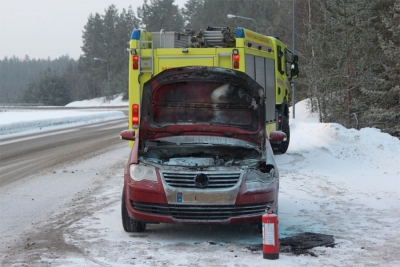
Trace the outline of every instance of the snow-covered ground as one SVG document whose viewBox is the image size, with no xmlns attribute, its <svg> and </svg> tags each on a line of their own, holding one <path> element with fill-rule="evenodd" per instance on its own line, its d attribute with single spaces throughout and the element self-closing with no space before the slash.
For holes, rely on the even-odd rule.
<svg viewBox="0 0 400 267">
<path fill-rule="evenodd" d="M 90 100 L 76 101 L 65 106 L 69 108 L 77 108 L 98 107 L 103 109 L 78 110 L 74 109 L 62 109 L 51 107 L 38 107 L 34 109 L 22 109 L 8 108 L 6 107 L 0 108 L 0 138 L 10 134 L 22 134 L 31 133 L 37 131 L 42 131 L 91 123 L 119 118 L 126 117 L 123 112 L 110 108 L 117 107 L 123 107 L 128 105 L 127 101 L 122 101 L 122 94 L 114 99 L 109 101 L 102 97 Z M 108 110 L 103 108 L 109 108 Z"/>
<path fill-rule="evenodd" d="M 313 232 L 334 235 L 336 247 L 318 247 L 311 250 L 317 257 L 306 255 L 296 256 L 290 253 L 281 253 L 278 261 L 263 260 L 261 248 L 262 238 L 255 228 L 238 226 L 171 225 L 167 224 L 149 225 L 145 232 L 128 234 L 123 231 L 120 216 L 120 197 L 122 189 L 122 169 L 129 153 L 127 148 L 112 152 L 111 158 L 119 162 L 113 169 L 107 170 L 102 189 L 85 196 L 78 196 L 73 205 L 64 209 L 36 227 L 36 231 L 48 232 L 68 221 L 70 215 L 88 210 L 90 215 L 66 225 L 62 234 L 65 244 L 59 250 L 47 245 L 35 250 L 39 242 L 26 250 L 29 255 L 25 259 L 34 260 L 43 266 L 252 266 L 400 266 L 400 140 L 376 129 L 366 128 L 359 131 L 331 123 L 319 123 L 316 115 L 307 111 L 307 100 L 296 104 L 296 119 L 290 119 L 291 141 L 287 154 L 275 156 L 280 170 L 279 227 L 280 238 L 303 232 Z M 4 126 L 0 116 L 0 128 Z M 43 112 L 42 119 L 47 119 Z"/>
<path fill-rule="evenodd" d="M 113 99 L 108 100 L 104 97 L 97 98 L 93 99 L 79 101 L 75 101 L 70 103 L 65 106 L 68 107 L 107 107 L 124 106 L 128 106 L 128 101 L 123 100 L 123 94 L 115 96 Z"/>
</svg>

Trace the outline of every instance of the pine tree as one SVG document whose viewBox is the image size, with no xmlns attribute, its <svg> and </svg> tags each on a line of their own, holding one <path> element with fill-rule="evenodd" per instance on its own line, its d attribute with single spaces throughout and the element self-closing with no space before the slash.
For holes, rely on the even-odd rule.
<svg viewBox="0 0 400 267">
<path fill-rule="evenodd" d="M 370 0 L 363 1 L 357 0 L 329 0 L 320 1 L 316 11 L 321 13 L 322 17 L 310 27 L 310 38 L 309 43 L 313 48 L 314 56 L 307 70 L 307 77 L 311 85 L 315 87 L 313 95 L 317 97 L 321 117 L 321 121 L 327 122 L 332 121 L 340 123 L 348 127 L 359 128 L 367 109 L 361 93 L 363 88 L 368 90 L 375 86 L 372 76 L 379 67 L 379 59 L 376 52 L 377 32 L 372 22 L 375 18 L 374 13 L 374 1 Z"/>
<path fill-rule="evenodd" d="M 34 80 L 29 83 L 23 92 L 22 96 L 22 100 L 26 103 L 41 103 L 45 105 L 62 106 L 67 104 L 71 101 L 70 92 L 67 87 L 65 79 L 57 72 L 49 68 Z"/>
<path fill-rule="evenodd" d="M 177 5 L 174 4 L 174 0 L 150 0 L 150 4 L 148 4 L 147 0 L 144 0 L 144 4 L 140 7 L 137 8 L 137 13 L 143 27 L 148 31 L 158 32 L 162 29 L 169 31 L 174 31 L 179 32 L 183 29 L 184 21 L 182 16 Z"/>
<path fill-rule="evenodd" d="M 227 14 L 239 15 L 244 16 L 243 12 L 240 12 L 242 7 L 244 7 L 244 0 L 231 0 L 227 1 L 209 0 L 204 0 L 203 8 L 202 25 L 201 29 L 206 29 L 208 26 L 225 27 L 229 26 L 235 28 L 233 27 L 239 26 L 251 29 L 255 29 L 254 23 L 250 21 L 246 20 L 240 20 L 236 18 L 231 19 L 227 18 Z"/>
<path fill-rule="evenodd" d="M 105 10 L 105 14 L 102 17 L 103 26 L 104 46 L 104 54 L 101 58 L 107 62 L 98 62 L 99 69 L 98 70 L 101 75 L 102 79 L 103 95 L 112 96 L 115 92 L 115 87 L 114 82 L 116 74 L 115 69 L 117 69 L 117 66 L 121 64 L 118 60 L 120 59 L 119 54 L 124 52 L 119 50 L 119 42 L 117 34 L 117 27 L 119 22 L 119 18 L 118 11 L 115 5 L 111 5 Z"/>
<path fill-rule="evenodd" d="M 67 68 L 64 70 L 62 75 L 65 81 L 66 85 L 67 88 L 70 93 L 70 96 L 72 101 L 81 100 L 87 97 L 82 89 L 81 74 L 78 70 L 77 66 L 76 66 L 71 63 L 69 63 Z"/>
<path fill-rule="evenodd" d="M 204 0 L 188 0 L 184 5 L 184 6 L 181 11 L 183 18 L 185 22 L 185 28 L 188 29 L 198 30 L 204 28 L 204 22 L 202 19 L 204 15 Z"/>
<path fill-rule="evenodd" d="M 97 13 L 94 15 L 90 15 L 87 23 L 84 28 L 82 39 L 83 43 L 82 49 L 83 55 L 80 57 L 79 62 L 83 69 L 87 70 L 94 78 L 100 78 L 99 71 L 104 75 L 101 71 L 101 66 L 98 64 L 95 65 L 94 59 L 95 57 L 102 58 L 106 56 L 106 47 L 104 34 L 103 23 L 101 16 Z"/>
<path fill-rule="evenodd" d="M 365 125 L 371 127 L 377 127 L 386 132 L 398 137 L 400 137 L 400 47 L 400 0 L 391 0 L 382 2 L 376 5 L 375 10 L 379 10 L 379 18 L 382 24 L 379 30 L 379 43 L 382 53 L 379 53 L 382 64 L 381 70 L 374 75 L 377 86 L 369 90 L 364 89 L 362 92 L 366 99 L 366 104 L 369 108 L 369 112 L 365 117 Z"/>
<path fill-rule="evenodd" d="M 115 64 L 113 70 L 114 70 L 113 75 L 114 78 L 113 83 L 115 93 L 124 93 L 127 98 L 128 86 L 128 67 L 129 55 L 126 49 L 129 47 L 129 42 L 133 30 L 139 28 L 139 21 L 134 14 L 130 6 L 127 11 L 124 8 L 119 16 L 118 23 L 116 27 L 116 39 L 118 43 L 117 45 L 118 49 L 116 50 L 114 55 L 114 59 L 117 64 Z"/>
<path fill-rule="evenodd" d="M 105 96 L 109 94 L 112 95 L 116 93 L 127 93 L 127 78 L 128 52 L 127 54 L 128 43 L 133 29 L 139 27 L 139 21 L 134 14 L 131 7 L 127 10 L 123 9 L 120 15 L 115 5 L 111 5 L 105 11 L 105 15 L 94 14 L 89 17 L 84 29 L 83 40 L 83 48 L 82 46 L 83 55 L 80 59 L 80 68 L 82 74 L 88 77 L 82 77 L 83 87 L 88 92 L 84 95 L 91 95 L 91 97 Z M 94 58 L 99 58 L 103 60 L 94 61 Z"/>
</svg>

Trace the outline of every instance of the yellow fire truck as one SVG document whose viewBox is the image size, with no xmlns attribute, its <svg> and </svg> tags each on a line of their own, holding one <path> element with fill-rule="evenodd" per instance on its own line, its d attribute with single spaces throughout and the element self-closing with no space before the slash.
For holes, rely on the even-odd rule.
<svg viewBox="0 0 400 267">
<path fill-rule="evenodd" d="M 290 94 L 290 80 L 297 77 L 299 72 L 297 63 L 298 59 L 278 38 L 264 35 L 243 28 L 209 27 L 205 30 L 196 31 L 188 30 L 183 33 L 173 32 L 161 30 L 160 32 L 148 32 L 144 30 L 134 30 L 130 39 L 129 82 L 129 129 L 138 129 L 139 123 L 142 92 L 144 83 L 154 76 L 167 69 L 186 66 L 203 66 L 218 67 L 242 71 L 248 75 L 264 88 L 266 99 L 266 124 L 268 136 L 273 131 L 284 131 L 287 136 L 287 141 L 274 144 L 271 144 L 275 152 L 285 153 L 289 145 L 290 136 L 288 106 Z"/>
</svg>

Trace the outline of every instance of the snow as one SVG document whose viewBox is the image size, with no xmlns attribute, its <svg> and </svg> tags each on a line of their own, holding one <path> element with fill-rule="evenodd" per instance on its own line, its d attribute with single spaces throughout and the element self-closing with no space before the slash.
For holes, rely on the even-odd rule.
<svg viewBox="0 0 400 267">
<path fill-rule="evenodd" d="M 65 106 L 67 109 L 61 109 L 58 107 L 38 107 L 34 109 L 25 109 L 5 107 L 0 109 L 0 137 L 11 134 L 24 134 L 44 130 L 50 130 L 58 128 L 62 128 L 91 123 L 126 117 L 123 112 L 115 109 L 117 107 L 127 107 L 127 101 L 122 101 L 122 95 L 118 95 L 115 99 L 109 101 L 102 97 L 90 100 L 86 100 L 73 102 Z M 89 107 L 98 107 L 103 109 L 83 109 Z M 80 108 L 82 110 L 76 110 Z M 103 108 L 109 108 L 108 110 Z"/>
<path fill-rule="evenodd" d="M 70 103 L 65 106 L 67 107 L 100 107 L 121 106 L 128 106 L 128 101 L 124 101 L 123 99 L 123 95 L 121 94 L 115 97 L 115 98 L 108 100 L 104 97 L 97 98 L 93 99 L 79 101 L 75 101 Z"/>
<path fill-rule="evenodd" d="M 307 255 L 296 256 L 290 253 L 281 253 L 278 261 L 263 260 L 261 246 L 254 250 L 248 248 L 262 244 L 262 237 L 253 227 L 216 225 L 174 225 L 169 224 L 149 225 L 144 233 L 127 233 L 123 231 L 120 216 L 120 198 L 122 187 L 122 172 L 129 150 L 125 148 L 114 151 L 110 158 L 119 162 L 114 169 L 108 169 L 103 189 L 91 195 L 81 208 L 91 210 L 91 214 L 67 226 L 63 234 L 65 243 L 77 247 L 83 254 L 48 251 L 42 250 L 40 263 L 57 266 L 244 266 L 400 266 L 400 229 L 400 140 L 371 127 L 359 130 L 347 129 L 341 125 L 333 123 L 319 123 L 317 115 L 307 111 L 308 99 L 296 104 L 296 119 L 290 118 L 291 138 L 289 149 L 286 154 L 276 156 L 280 172 L 279 219 L 279 236 L 285 237 L 304 232 L 313 232 L 334 235 L 336 247 L 318 247 L 310 250 L 319 257 Z M 55 225 L 80 208 L 76 206 L 64 209 L 53 217 Z M 38 127 L 39 123 L 30 111 L 29 119 L 17 123 Z M 41 111 L 41 120 L 49 121 L 55 117 L 55 112 Z M 0 129 L 10 124 L 0 115 Z M 83 119 L 83 114 L 73 114 L 68 111 L 63 118 L 77 116 Z M 99 101 L 87 102 L 83 105 L 96 105 Z M 82 102 L 73 104 L 80 106 Z M 58 114 L 60 120 L 63 114 Z M 59 127 L 69 125 L 65 123 Z"/>
</svg>

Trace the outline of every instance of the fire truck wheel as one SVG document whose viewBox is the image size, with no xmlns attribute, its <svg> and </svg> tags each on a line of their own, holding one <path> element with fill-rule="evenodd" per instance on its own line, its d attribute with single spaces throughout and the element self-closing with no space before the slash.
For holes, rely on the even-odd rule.
<svg viewBox="0 0 400 267">
<path fill-rule="evenodd" d="M 286 134 L 287 138 L 287 140 L 281 143 L 280 146 L 280 151 L 282 154 L 286 153 L 287 150 L 289 146 L 290 138 L 290 131 L 289 124 L 288 120 L 286 116 L 283 116 L 282 121 L 282 131 Z"/>
<path fill-rule="evenodd" d="M 126 232 L 143 232 L 146 228 L 146 223 L 144 222 L 135 220 L 129 217 L 126 206 L 125 201 L 124 194 L 122 194 L 121 209 L 122 221 L 123 227 Z"/>
</svg>

